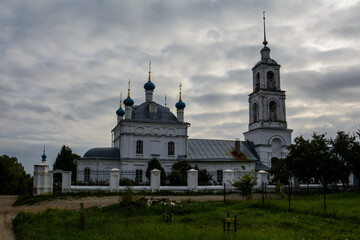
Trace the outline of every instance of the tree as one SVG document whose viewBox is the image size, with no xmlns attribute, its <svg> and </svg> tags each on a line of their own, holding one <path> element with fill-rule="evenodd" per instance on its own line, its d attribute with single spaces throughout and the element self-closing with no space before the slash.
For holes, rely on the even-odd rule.
<svg viewBox="0 0 360 240">
<path fill-rule="evenodd" d="M 291 173 L 289 169 L 287 164 L 286 159 L 279 159 L 279 160 L 276 165 L 272 166 L 269 172 L 274 176 L 272 180 L 273 183 L 280 184 L 280 183 L 284 184 L 288 184 L 291 176 Z"/>
<path fill-rule="evenodd" d="M 19 163 L 15 157 L 10 157 L 6 155 L 2 155 L 4 156 L 0 156 L 0 194 L 17 194 L 32 193 L 32 179 L 30 175 L 25 172 L 24 168 L 21 163 Z"/>
<path fill-rule="evenodd" d="M 359 144 L 356 140 L 355 134 L 351 137 L 349 133 L 342 132 L 344 131 L 338 131 L 335 139 L 331 139 L 330 141 L 332 145 L 332 154 L 337 158 L 340 163 L 338 167 L 338 173 L 340 180 L 343 184 L 344 188 L 347 188 L 349 184 L 349 176 L 352 170 L 352 163 L 356 164 L 354 161 L 358 155 L 357 146 Z"/>
<path fill-rule="evenodd" d="M 251 198 L 252 194 L 253 187 L 257 184 L 257 178 L 256 173 L 253 168 L 249 173 L 247 173 L 242 176 L 238 178 L 238 181 L 233 181 L 235 182 L 231 183 L 234 187 L 240 191 L 240 195 L 246 198 L 246 200 L 249 200 Z"/>
<path fill-rule="evenodd" d="M 53 169 L 60 169 L 66 171 L 71 171 L 72 173 L 72 181 L 76 181 L 76 175 L 77 167 L 75 161 L 76 159 L 80 158 L 80 156 L 76 154 L 74 154 L 70 148 L 64 145 L 61 149 L 57 156 L 57 157 L 53 166 Z"/>
<path fill-rule="evenodd" d="M 148 162 L 148 166 L 146 172 L 146 176 L 150 182 L 150 171 L 156 168 L 157 169 L 161 171 L 160 177 L 161 185 L 165 185 L 166 179 L 166 174 L 163 168 L 157 158 L 154 158 Z"/>
<path fill-rule="evenodd" d="M 334 153 L 337 154 L 340 159 L 343 163 L 345 168 L 342 177 L 342 182 L 344 185 L 348 184 L 348 175 L 352 172 L 360 180 L 360 143 L 356 141 L 356 138 L 360 138 L 360 129 L 357 132 L 357 137 L 354 135 L 352 137 L 349 133 L 345 133 L 341 131 L 337 132 L 337 137 L 333 140 L 332 140 L 334 148 Z M 360 183 L 358 186 L 360 190 Z"/>
<path fill-rule="evenodd" d="M 169 181 L 172 186 L 186 186 L 187 184 L 187 170 L 191 169 L 191 165 L 187 162 L 183 161 L 179 161 L 175 163 L 174 163 L 171 169 L 172 169 L 171 173 L 168 176 Z"/>
<path fill-rule="evenodd" d="M 285 166 L 284 170 L 288 172 L 289 177 L 294 176 L 300 181 L 304 183 L 310 183 L 316 174 L 316 162 L 312 161 L 309 157 L 311 154 L 311 144 L 309 140 L 306 140 L 301 136 L 294 138 L 294 144 L 291 144 L 289 148 L 289 153 L 284 161 Z"/>
<path fill-rule="evenodd" d="M 200 170 L 198 166 L 196 164 L 194 168 L 194 169 L 198 170 L 198 185 L 200 185 L 204 186 L 209 185 L 211 180 L 212 180 L 212 175 L 205 169 Z"/>
</svg>

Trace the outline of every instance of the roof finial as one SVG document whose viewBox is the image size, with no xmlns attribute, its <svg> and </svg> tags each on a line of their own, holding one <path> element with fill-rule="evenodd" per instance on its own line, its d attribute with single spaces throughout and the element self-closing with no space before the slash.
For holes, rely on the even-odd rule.
<svg viewBox="0 0 360 240">
<path fill-rule="evenodd" d="M 264 41 L 263 42 L 264 46 L 266 46 L 268 42 L 266 40 L 266 34 L 265 19 L 265 11 L 263 11 L 263 19 L 264 33 Z"/>
<path fill-rule="evenodd" d="M 181 92 L 182 85 L 180 81 L 179 90 L 179 101 L 182 101 L 182 97 Z"/>
<path fill-rule="evenodd" d="M 128 86 L 128 97 L 130 97 L 130 79 L 129 77 Z"/>
<path fill-rule="evenodd" d="M 165 107 L 167 107 L 167 95 L 165 93 Z"/>
<path fill-rule="evenodd" d="M 120 94 L 120 108 L 122 108 L 122 91 Z"/>
<path fill-rule="evenodd" d="M 149 61 L 149 76 L 148 81 L 151 82 L 151 61 Z"/>
<path fill-rule="evenodd" d="M 46 157 L 45 150 L 45 144 L 44 147 L 43 153 L 41 157 L 42 157 L 42 162 L 45 163 L 46 161 L 47 155 Z"/>
</svg>

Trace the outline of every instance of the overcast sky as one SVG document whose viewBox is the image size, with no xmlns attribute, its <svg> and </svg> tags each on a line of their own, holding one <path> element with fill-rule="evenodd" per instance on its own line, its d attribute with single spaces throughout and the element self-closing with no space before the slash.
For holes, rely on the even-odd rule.
<svg viewBox="0 0 360 240">
<path fill-rule="evenodd" d="M 281 65 L 281 87 L 287 94 L 287 113 L 288 127 L 293 129 L 293 138 L 302 135 L 307 138 L 314 132 L 327 133 L 327 137 L 333 137 L 339 129 L 353 133 L 360 125 L 360 13 L 360 1 L 299 1 L 241 1 L 237 0 L 221 1 L 96 1 L 47 1 L 43 0 L 23 1 L 6 0 L 1 3 L 0 16 L 0 155 L 5 154 L 17 157 L 29 173 L 33 171 L 33 164 L 41 162 L 42 149 L 45 144 L 48 162 L 51 166 L 62 145 L 67 145 L 77 154 L 82 155 L 90 148 L 111 146 L 111 130 L 115 125 L 120 91 L 126 96 L 128 79 L 131 78 L 131 96 L 138 105 L 145 99 L 143 86 L 148 76 L 148 61 L 152 61 L 152 75 L 155 85 L 154 100 L 163 105 L 165 93 L 172 112 L 176 114 L 175 104 L 177 100 L 179 82 L 183 83 L 183 99 L 186 104 L 185 120 L 190 123 L 189 136 L 195 138 L 244 139 L 243 132 L 248 130 L 248 95 L 252 90 L 252 68 L 260 59 L 263 37 L 262 12 L 266 11 L 267 38 L 271 52 L 271 57 Z"/>
</svg>

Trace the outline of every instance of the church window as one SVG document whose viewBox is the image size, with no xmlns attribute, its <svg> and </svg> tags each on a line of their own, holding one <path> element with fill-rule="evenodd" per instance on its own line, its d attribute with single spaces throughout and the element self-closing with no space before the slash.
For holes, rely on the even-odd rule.
<svg viewBox="0 0 360 240">
<path fill-rule="evenodd" d="M 261 90 L 260 89 L 260 73 L 257 73 L 255 79 L 255 91 Z"/>
<path fill-rule="evenodd" d="M 274 77 L 274 73 L 272 71 L 268 71 L 267 74 L 267 85 L 268 89 L 276 89 L 276 86 Z"/>
<path fill-rule="evenodd" d="M 172 142 L 168 142 L 168 155 L 172 156 L 175 155 L 175 146 L 174 142 L 170 141 Z"/>
<path fill-rule="evenodd" d="M 136 143 L 136 154 L 143 154 L 143 141 L 142 140 L 138 140 Z"/>
<path fill-rule="evenodd" d="M 218 183 L 222 183 L 223 181 L 223 170 L 217 170 L 217 181 Z"/>
<path fill-rule="evenodd" d="M 271 101 L 269 105 L 269 121 L 274 122 L 278 121 L 277 120 L 277 103 L 275 101 Z"/>
<path fill-rule="evenodd" d="M 253 115 L 253 119 L 252 119 L 253 121 L 252 122 L 254 123 L 258 121 L 258 107 L 257 103 L 253 103 L 252 111 Z"/>
<path fill-rule="evenodd" d="M 141 183 L 142 181 L 142 177 L 143 173 L 142 169 L 136 169 L 136 176 L 135 181 Z"/>
<path fill-rule="evenodd" d="M 89 182 L 90 180 L 90 168 L 85 168 L 84 171 L 84 182 Z"/>
</svg>

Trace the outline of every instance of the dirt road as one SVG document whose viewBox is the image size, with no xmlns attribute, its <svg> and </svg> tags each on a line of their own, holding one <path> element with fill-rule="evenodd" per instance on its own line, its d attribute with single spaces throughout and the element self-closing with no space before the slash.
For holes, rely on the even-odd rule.
<svg viewBox="0 0 360 240">
<path fill-rule="evenodd" d="M 12 205 L 16 200 L 17 196 L 0 196 L 0 240 L 11 240 L 15 239 L 12 229 L 12 222 L 18 213 L 22 211 L 31 212 L 40 212 L 45 210 L 49 208 L 68 209 L 80 209 L 80 203 L 84 203 L 84 208 L 89 208 L 95 206 L 105 206 L 115 204 L 119 202 L 120 196 L 90 197 L 74 199 L 60 199 L 52 201 L 48 201 L 40 202 L 30 206 L 26 206 L 28 205 L 13 207 Z M 158 198 L 167 198 L 175 201 L 179 200 L 181 201 L 189 199 L 196 201 L 223 201 L 223 195 L 200 195 L 198 196 L 150 196 L 155 199 Z M 228 194 L 225 199 L 232 200 L 244 200 L 237 194 Z"/>
</svg>

